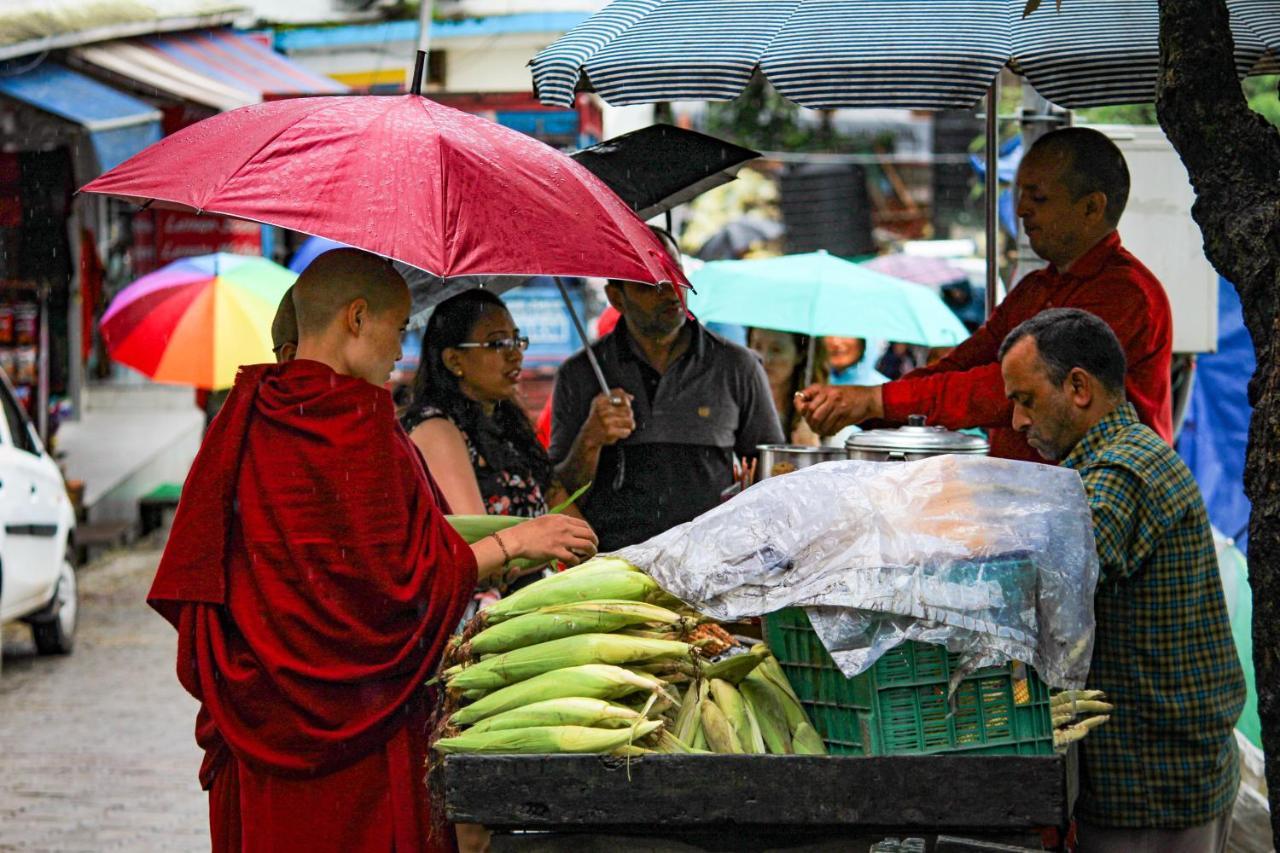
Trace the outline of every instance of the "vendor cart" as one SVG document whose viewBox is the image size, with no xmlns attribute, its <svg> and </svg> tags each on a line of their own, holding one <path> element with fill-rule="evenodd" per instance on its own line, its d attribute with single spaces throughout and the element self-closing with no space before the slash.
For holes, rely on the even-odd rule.
<svg viewBox="0 0 1280 853">
<path fill-rule="evenodd" d="M 793 756 L 769 755 L 652 755 L 629 759 L 591 755 L 454 755 L 445 760 L 443 784 L 446 814 L 451 821 L 483 824 L 494 832 L 492 850 L 526 853 L 567 850 L 608 853 L 651 851 L 864 851 L 887 838 L 923 837 L 932 851 L 1052 850 L 1064 835 L 1075 796 L 1075 758 L 1071 751 L 1065 755 Z"/>
</svg>

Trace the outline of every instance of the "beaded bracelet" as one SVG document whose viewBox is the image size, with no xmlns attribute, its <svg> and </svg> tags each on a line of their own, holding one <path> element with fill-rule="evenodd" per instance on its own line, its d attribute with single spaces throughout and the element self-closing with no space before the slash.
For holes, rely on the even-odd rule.
<svg viewBox="0 0 1280 853">
<path fill-rule="evenodd" d="M 497 543 L 503 555 L 504 559 L 503 565 L 504 569 L 511 561 L 511 557 L 497 531 L 491 535 Z"/>
</svg>

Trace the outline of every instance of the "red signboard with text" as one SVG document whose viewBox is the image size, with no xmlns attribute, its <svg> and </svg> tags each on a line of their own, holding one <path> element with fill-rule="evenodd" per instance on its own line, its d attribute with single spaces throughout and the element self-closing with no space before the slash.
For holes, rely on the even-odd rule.
<svg viewBox="0 0 1280 853">
<path fill-rule="evenodd" d="M 180 258 L 223 252 L 253 255 L 261 254 L 261 226 L 256 223 L 224 217 L 166 210 L 148 210 L 135 214 L 133 222 L 133 265 L 135 277 L 140 277 Z"/>
</svg>

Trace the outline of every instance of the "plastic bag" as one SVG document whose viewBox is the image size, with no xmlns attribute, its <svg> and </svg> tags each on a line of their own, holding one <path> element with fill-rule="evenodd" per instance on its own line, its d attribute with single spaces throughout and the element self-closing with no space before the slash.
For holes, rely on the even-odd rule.
<svg viewBox="0 0 1280 853">
<path fill-rule="evenodd" d="M 1274 853 L 1269 806 L 1265 776 L 1265 759 L 1262 751 L 1237 728 L 1235 734 L 1240 756 L 1241 779 L 1236 799 L 1233 804 L 1232 821 L 1227 844 L 1227 853 Z"/>
<path fill-rule="evenodd" d="M 985 457 L 949 455 L 908 463 L 830 462 L 766 480 L 694 520 L 619 553 L 652 575 L 665 589 L 711 617 L 729 621 L 803 605 L 819 637 L 847 677 L 866 671 L 885 650 L 909 639 L 938 643 L 964 655 L 966 670 L 1013 659 L 1031 663 L 1047 683 L 1060 688 L 1082 688 L 1092 654 L 1093 596 L 1098 570 L 1091 515 L 1081 480 L 1073 470 Z"/>
</svg>

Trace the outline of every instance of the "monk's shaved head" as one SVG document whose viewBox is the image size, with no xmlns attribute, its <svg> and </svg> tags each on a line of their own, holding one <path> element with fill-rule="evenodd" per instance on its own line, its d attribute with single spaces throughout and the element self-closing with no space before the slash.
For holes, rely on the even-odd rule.
<svg viewBox="0 0 1280 853">
<path fill-rule="evenodd" d="M 287 344 L 292 344 L 296 346 L 299 336 L 297 314 L 293 299 L 294 286 L 291 286 L 283 296 L 279 305 L 271 326 L 272 350 L 277 353 Z"/>
<path fill-rule="evenodd" d="M 386 259 L 357 249 L 343 248 L 329 251 L 318 256 L 301 274 L 294 285 L 293 303 L 296 309 L 299 339 L 320 336 L 339 315 L 356 300 L 362 298 L 368 303 L 370 312 L 379 314 L 394 307 L 406 298 L 407 286 L 403 278 Z"/>
</svg>

